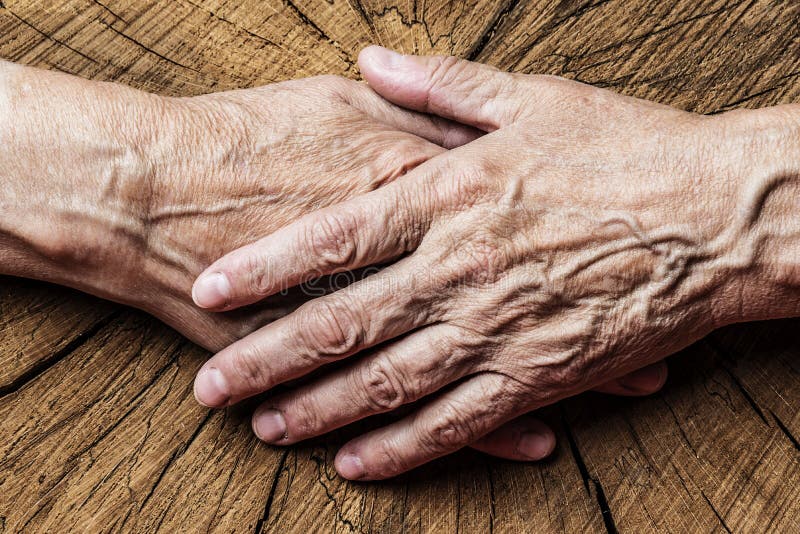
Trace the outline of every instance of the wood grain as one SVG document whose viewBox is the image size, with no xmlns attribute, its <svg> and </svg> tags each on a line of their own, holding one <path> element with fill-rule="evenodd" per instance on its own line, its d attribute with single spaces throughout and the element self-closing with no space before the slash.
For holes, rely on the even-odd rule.
<svg viewBox="0 0 800 534">
<path fill-rule="evenodd" d="M 533 466 L 504 462 L 466 451 L 388 483 L 352 484 L 335 477 L 331 458 L 351 429 L 285 450 L 259 445 L 249 432 L 248 406 L 212 413 L 198 407 L 190 394 L 193 375 L 207 354 L 148 316 L 61 288 L 2 277 L 0 289 L 0 532 L 39 531 L 395 532 L 399 531 L 580 532 L 800 532 L 800 320 L 733 326 L 713 334 L 671 360 L 672 378 L 663 393 L 640 401 L 585 395 L 542 411 L 542 417 L 558 430 L 559 444 L 553 459 Z M 374 41 L 406 52 L 455 54 L 519 72 L 555 74 L 703 113 L 800 101 L 800 3 L 792 0 L 603 0 L 438 2 L 434 1 L 319 0 L 1 1 L 0 6 L 0 57 L 98 80 L 112 80 L 162 94 L 192 95 L 324 73 L 358 77 L 355 59 L 360 48 Z"/>
</svg>

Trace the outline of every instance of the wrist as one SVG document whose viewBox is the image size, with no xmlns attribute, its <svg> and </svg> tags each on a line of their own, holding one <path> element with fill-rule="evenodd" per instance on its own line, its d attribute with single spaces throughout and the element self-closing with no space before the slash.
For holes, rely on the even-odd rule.
<svg viewBox="0 0 800 534">
<path fill-rule="evenodd" d="M 145 149 L 153 140 L 152 124 L 158 124 L 160 98 L 116 85 L 92 82 L 66 75 L 0 62 L 0 180 L 3 190 L 1 199 L 3 216 L 0 222 L 0 244 L 5 255 L 0 269 L 7 274 L 38 278 L 75 287 L 110 298 L 119 299 L 131 274 L 138 268 L 137 255 L 129 253 L 136 247 L 120 245 L 121 237 L 134 244 L 142 240 L 142 217 L 147 208 L 151 174 Z"/>
<path fill-rule="evenodd" d="M 736 183 L 733 208 L 729 213 L 726 240 L 730 242 L 723 262 L 728 268 L 734 291 L 726 295 L 727 323 L 800 316 L 800 106 L 790 105 L 756 110 L 743 110 L 720 116 L 730 133 L 742 140 L 737 150 L 730 155 Z"/>
</svg>

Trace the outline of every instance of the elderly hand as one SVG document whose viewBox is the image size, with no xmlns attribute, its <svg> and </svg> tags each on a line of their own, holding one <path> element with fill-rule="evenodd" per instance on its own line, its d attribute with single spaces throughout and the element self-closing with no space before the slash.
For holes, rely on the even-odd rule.
<svg viewBox="0 0 800 534">
<path fill-rule="evenodd" d="M 260 88 L 181 99 L 157 97 L 118 85 L 92 82 L 64 74 L 37 70 L 0 61 L 0 203 L 3 215 L 0 225 L 1 272 L 58 282 L 149 311 L 205 347 L 217 350 L 297 306 L 297 299 L 266 302 L 234 314 L 218 315 L 195 308 L 188 296 L 192 281 L 212 260 L 315 209 L 379 188 L 448 147 L 474 139 L 478 131 L 393 107 L 363 84 L 328 76 L 276 84 Z M 553 432 L 533 418 L 521 418 L 475 444 L 488 453 L 519 458 L 518 444 L 527 433 L 545 437 L 535 458 L 546 455 L 553 446 Z M 659 387 L 665 375 L 664 367 L 654 367 L 603 387 L 610 392 L 645 394 Z"/>
<path fill-rule="evenodd" d="M 444 150 L 441 145 L 460 144 L 479 135 L 474 130 L 393 107 L 363 84 L 330 76 L 280 83 L 258 88 L 186 98 L 164 98 L 117 85 L 92 82 L 71 76 L 0 62 L 0 156 L 4 231 L 30 265 L 2 263 L 7 273 L 55 281 L 147 310 L 205 347 L 218 350 L 299 304 L 284 299 L 225 316 L 201 311 L 190 302 L 192 280 L 213 260 L 316 209 L 380 187 Z"/>
<path fill-rule="evenodd" d="M 350 422 L 424 398 L 410 416 L 344 444 L 335 461 L 340 474 L 353 480 L 390 477 L 467 445 L 520 414 L 574 394 L 674 352 L 721 325 L 762 316 L 763 308 L 742 306 L 750 295 L 781 295 L 800 281 L 796 256 L 781 256 L 780 241 L 798 230 L 774 214 L 787 206 L 786 186 L 796 193 L 798 172 L 796 109 L 782 108 L 705 117 L 556 78 L 516 75 L 456 59 L 403 56 L 372 47 L 360 56 L 361 71 L 377 93 L 398 104 L 462 122 L 493 133 L 433 159 L 384 188 L 312 214 L 215 262 L 194 284 L 195 302 L 208 309 L 231 310 L 322 274 L 392 262 L 387 268 L 332 294 L 314 300 L 216 354 L 199 373 L 195 385 L 197 398 L 211 406 L 235 402 L 339 359 L 351 360 L 323 378 L 268 399 L 254 416 L 254 429 L 262 439 L 279 445 L 296 442 Z M 772 315 L 799 309 L 795 303 Z"/>
</svg>

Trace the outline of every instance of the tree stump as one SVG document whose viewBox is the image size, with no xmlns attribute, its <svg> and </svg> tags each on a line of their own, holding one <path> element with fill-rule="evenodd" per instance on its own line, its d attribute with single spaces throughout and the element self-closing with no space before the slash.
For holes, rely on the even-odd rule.
<svg viewBox="0 0 800 534">
<path fill-rule="evenodd" d="M 559 445 L 552 459 L 538 464 L 511 463 L 464 451 L 392 481 L 355 484 L 338 479 L 331 463 L 337 446 L 355 431 L 349 429 L 283 450 L 258 443 L 249 429 L 250 405 L 211 413 L 194 403 L 192 376 L 208 355 L 159 322 L 139 312 L 47 284 L 0 277 L 0 532 L 200 531 L 353 532 L 445 531 L 800 532 L 800 320 L 738 325 L 715 333 L 671 359 L 671 378 L 663 392 L 647 399 L 616 399 L 592 393 L 551 406 L 539 414 L 558 430 Z M 355 60 L 361 47 L 374 42 L 406 52 L 453 54 L 517 72 L 554 74 L 690 110 L 706 113 L 800 101 L 800 3 L 792 0 L 700 0 L 424 1 L 380 2 L 376 0 L 93 0 L 31 1 L 1 0 L 0 5 L 0 58 L 99 80 L 111 80 L 165 95 L 194 95 L 328 73 L 358 78 Z"/>
</svg>

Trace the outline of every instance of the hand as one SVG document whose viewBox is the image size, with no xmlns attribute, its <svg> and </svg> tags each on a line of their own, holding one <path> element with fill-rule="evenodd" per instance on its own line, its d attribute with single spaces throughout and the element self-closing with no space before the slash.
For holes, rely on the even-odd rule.
<svg viewBox="0 0 800 534">
<path fill-rule="evenodd" d="M 262 88 L 182 99 L 162 98 L 113 84 L 103 84 L 0 62 L 0 151 L 3 216 L 0 231 L 0 249 L 11 252 L 0 263 L 5 272 L 62 283 L 151 312 L 206 348 L 219 349 L 296 306 L 297 299 L 274 300 L 234 314 L 218 315 L 195 308 L 189 297 L 190 282 L 214 259 L 317 208 L 375 189 L 449 147 L 474 139 L 478 131 L 391 107 L 364 85 L 332 76 L 276 84 Z M 526 432 L 541 436 L 536 454 L 547 455 L 555 444 L 552 430 L 528 416 L 512 423 L 475 445 L 488 453 L 519 458 L 518 443 Z M 607 391 L 645 395 L 661 386 L 666 368 L 655 368 L 605 386 Z"/>
<path fill-rule="evenodd" d="M 266 87 L 187 98 L 158 97 L 115 84 L 104 84 L 0 62 L 0 104 L 13 103 L 13 107 L 0 105 L 4 211 L 2 237 L 9 235 L 25 245 L 16 248 L 32 257 L 28 264 L 11 273 L 54 281 L 149 311 L 203 346 L 215 351 L 298 305 L 298 299 L 278 299 L 247 310 L 223 316 L 200 310 L 190 302 L 192 280 L 214 259 L 317 208 L 376 189 L 437 154 L 477 136 L 477 131 L 396 108 L 375 95 L 366 85 L 335 77 L 321 77 L 275 84 Z"/>
<path fill-rule="evenodd" d="M 319 380 L 267 400 L 253 418 L 258 436 L 277 445 L 291 443 L 431 395 L 414 414 L 344 445 L 337 457 L 337 468 L 345 478 L 370 479 L 392 476 L 472 442 L 519 414 L 579 392 L 670 354 L 723 324 L 765 316 L 759 308 L 744 309 L 747 295 L 785 295 L 784 285 L 798 283 L 800 269 L 783 268 L 777 280 L 768 266 L 780 265 L 775 219 L 767 217 L 763 200 L 797 175 L 797 122 L 787 108 L 704 117 L 557 78 L 515 75 L 451 58 L 414 58 L 374 48 L 362 53 L 360 69 L 373 88 L 390 101 L 494 132 L 430 161 L 382 189 L 310 215 L 217 261 L 195 282 L 195 302 L 209 309 L 230 310 L 322 274 L 395 261 L 388 268 L 330 295 L 312 301 L 218 353 L 200 370 L 194 387 L 201 402 L 216 406 L 236 402 L 333 361 L 366 351 L 363 355 Z M 770 151 L 753 150 L 769 140 Z"/>
</svg>

